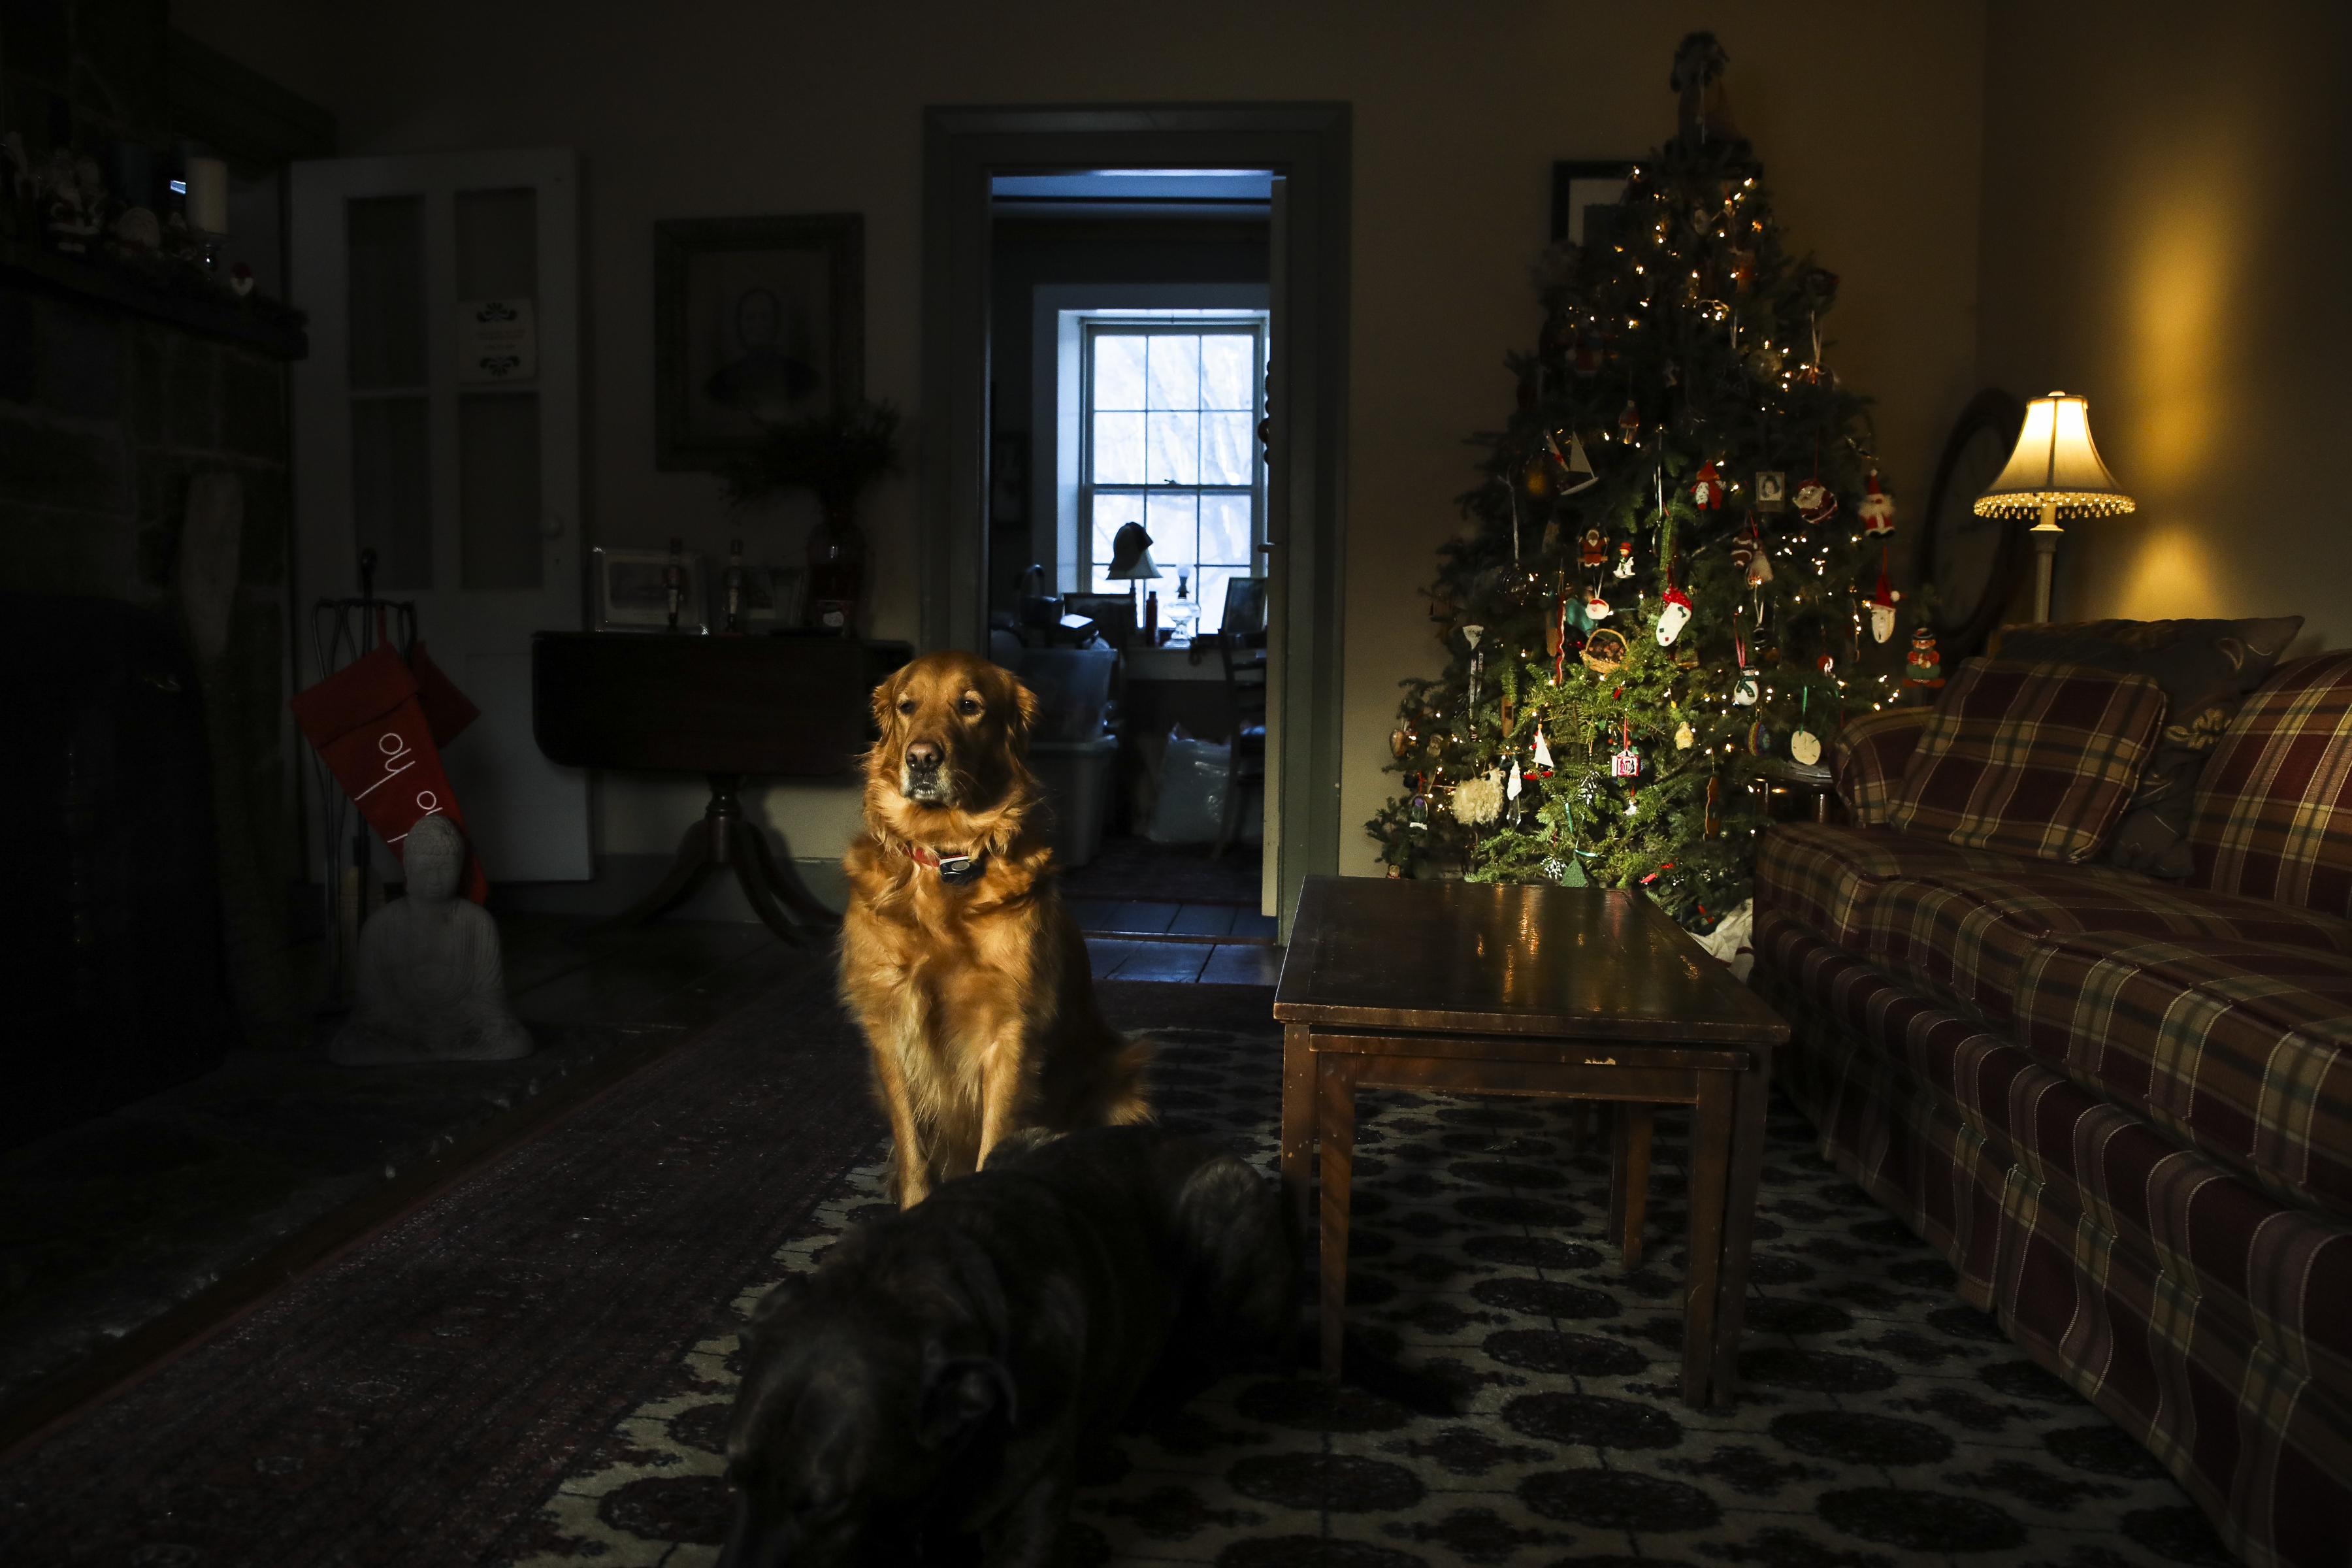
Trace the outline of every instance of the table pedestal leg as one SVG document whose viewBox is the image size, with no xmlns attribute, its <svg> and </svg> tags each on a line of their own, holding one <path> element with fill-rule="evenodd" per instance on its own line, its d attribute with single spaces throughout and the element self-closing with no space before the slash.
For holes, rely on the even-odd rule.
<svg viewBox="0 0 2352 1568">
<path fill-rule="evenodd" d="M 1342 1373 L 1346 1312 L 1348 1244 L 1353 1134 L 1353 1062 L 1342 1053 L 1317 1053 L 1320 1182 L 1319 1313 L 1321 1375 L 1335 1382 Z"/>
<path fill-rule="evenodd" d="M 738 795 L 740 774 L 709 774 L 711 795 L 702 820 L 686 830 L 668 872 L 653 890 L 614 917 L 573 933 L 574 941 L 604 934 L 650 920 L 685 900 L 708 870 L 731 867 L 748 902 L 761 921 L 782 940 L 798 946 L 804 939 L 803 925 L 836 925 L 839 921 L 811 894 L 795 873 L 781 869 L 758 827 L 744 819 Z M 779 896 L 792 908 L 793 916 L 778 906 Z"/>
<path fill-rule="evenodd" d="M 1612 1165 L 1609 1235 L 1621 1247 L 1624 1269 L 1631 1274 L 1642 1266 L 1648 1180 L 1654 1109 L 1647 1102 L 1620 1101 L 1612 1107 Z"/>
</svg>

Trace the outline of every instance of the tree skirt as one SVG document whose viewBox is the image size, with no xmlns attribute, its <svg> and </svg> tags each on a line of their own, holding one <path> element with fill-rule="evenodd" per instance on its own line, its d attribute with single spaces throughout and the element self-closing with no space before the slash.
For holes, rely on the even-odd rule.
<svg viewBox="0 0 2352 1568">
<path fill-rule="evenodd" d="M 1260 1376 L 1226 1380 L 1170 1423 L 1125 1441 L 1078 1500 L 1066 1563 L 1217 1564 L 1219 1568 L 1398 1568 L 1465 1563 L 1521 1568 L 1655 1568 L 1660 1563 L 1869 1568 L 1972 1561 L 2055 1568 L 2151 1568 L 2162 1563 L 2230 1563 L 2201 1516 L 2142 1449 L 1952 1295 L 1943 1260 L 1818 1157 L 1801 1118 L 1775 1107 L 1738 1405 L 1696 1413 L 1678 1402 L 1682 1119 L 1661 1114 L 1649 1267 L 1628 1277 L 1601 1238 L 1608 1205 L 1606 1142 L 1572 1153 L 1566 1113 L 1539 1101 L 1366 1092 L 1361 1098 L 1349 1294 L 1356 1321 L 1461 1391 L 1462 1417 L 1426 1419 L 1354 1389 Z M 719 1457 L 736 1375 L 734 1335 L 721 1331 L 698 1343 L 557 1489 L 515 1557 L 530 1568 L 705 1564 L 724 1535 L 730 1510 Z M 1230 988 L 1237 1002 L 1216 1027 L 1162 1028 L 1155 1099 L 1169 1122 L 1225 1137 L 1274 1170 L 1280 1046 L 1259 991 Z M 878 1159 L 850 1172 L 734 1303 L 740 1314 L 783 1275 L 808 1269 L 845 1227 L 887 1211 Z"/>
</svg>

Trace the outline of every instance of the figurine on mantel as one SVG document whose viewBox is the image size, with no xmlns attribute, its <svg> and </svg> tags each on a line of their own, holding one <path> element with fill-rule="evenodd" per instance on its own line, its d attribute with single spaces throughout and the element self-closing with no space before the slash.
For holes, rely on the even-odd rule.
<svg viewBox="0 0 2352 1568">
<path fill-rule="evenodd" d="M 513 1059 L 530 1054 L 531 1036 L 511 1012 L 504 989 L 499 936 L 493 918 L 482 907 L 457 895 L 467 850 L 461 831 L 444 816 L 419 818 L 408 833 L 404 850 L 405 896 L 385 905 L 363 928 L 358 945 L 355 1011 L 329 1046 L 330 1060 L 348 1066 Z"/>
</svg>

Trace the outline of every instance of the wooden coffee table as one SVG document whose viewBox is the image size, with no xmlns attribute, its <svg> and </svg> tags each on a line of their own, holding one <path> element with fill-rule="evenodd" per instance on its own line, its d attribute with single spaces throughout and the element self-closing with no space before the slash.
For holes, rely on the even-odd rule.
<svg viewBox="0 0 2352 1568">
<path fill-rule="evenodd" d="M 1285 1194 L 1303 1225 L 1310 1189 L 1309 1156 L 1320 1143 L 1320 1364 L 1336 1377 L 1344 1327 L 1354 1089 L 1360 1086 L 1617 1101 L 1611 1226 L 1631 1268 L 1638 1266 L 1652 1106 L 1663 1103 L 1692 1106 L 1683 1394 L 1689 1405 L 1730 1403 L 1762 1149 L 1770 1055 L 1789 1028 L 1643 896 L 1627 891 L 1318 877 L 1305 883 L 1273 1011 L 1285 1026 L 1281 1162 Z"/>
</svg>

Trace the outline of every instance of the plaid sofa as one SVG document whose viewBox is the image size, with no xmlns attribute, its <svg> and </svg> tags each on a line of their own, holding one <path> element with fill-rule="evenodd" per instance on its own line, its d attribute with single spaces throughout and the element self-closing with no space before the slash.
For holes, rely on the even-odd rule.
<svg viewBox="0 0 2352 1568">
<path fill-rule="evenodd" d="M 1925 710 L 1876 715 L 1849 727 L 1836 760 L 1849 825 L 1780 825 L 1766 834 L 1757 867 L 1756 983 L 1795 1026 L 1780 1081 L 1819 1129 L 1823 1152 L 1946 1253 L 1970 1302 L 1992 1310 L 2016 1341 L 2148 1446 L 2253 1568 L 2340 1566 L 2352 1558 L 2352 653 L 2284 665 L 2247 699 L 2200 770 L 2189 828 L 2195 870 L 2178 882 L 2098 864 L 2062 864 L 1906 834 L 1889 825 Z"/>
</svg>

